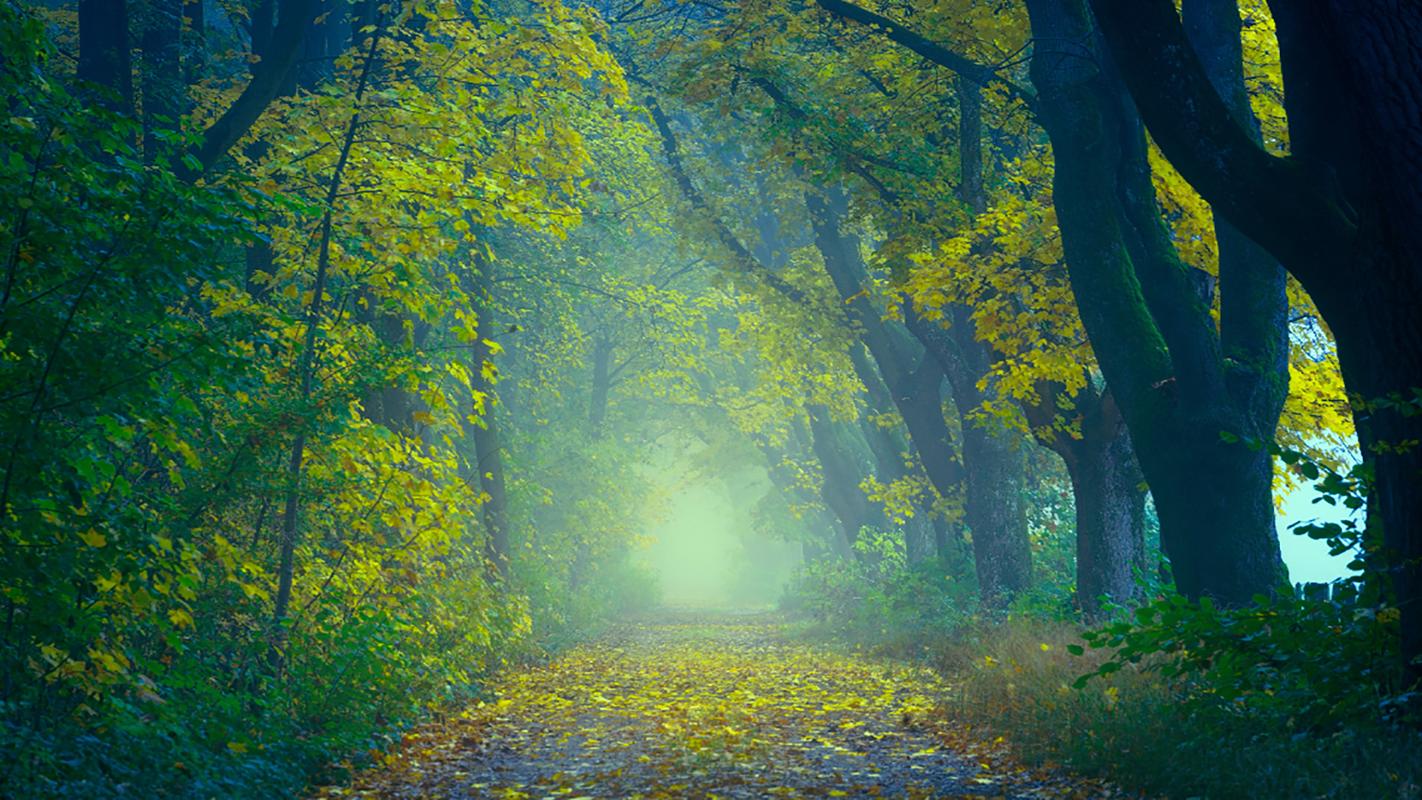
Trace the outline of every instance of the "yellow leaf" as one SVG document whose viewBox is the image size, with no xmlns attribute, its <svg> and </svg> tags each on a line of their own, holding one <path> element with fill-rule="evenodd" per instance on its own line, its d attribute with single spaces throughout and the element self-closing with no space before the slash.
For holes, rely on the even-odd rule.
<svg viewBox="0 0 1422 800">
<path fill-rule="evenodd" d="M 100 548 L 106 546 L 107 540 L 105 536 L 94 528 L 90 528 L 79 536 L 89 547 Z"/>
</svg>

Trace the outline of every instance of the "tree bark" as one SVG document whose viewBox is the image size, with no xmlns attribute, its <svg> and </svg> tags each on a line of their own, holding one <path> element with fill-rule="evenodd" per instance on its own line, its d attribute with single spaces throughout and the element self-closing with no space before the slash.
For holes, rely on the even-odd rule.
<svg viewBox="0 0 1422 800">
<path fill-rule="evenodd" d="M 809 417 L 813 451 L 820 463 L 823 480 L 822 495 L 825 503 L 838 518 L 846 542 L 852 549 L 864 527 L 876 527 L 882 525 L 883 517 L 864 494 L 860 484 L 867 472 L 862 458 L 855 451 L 844 425 L 830 420 L 827 410 L 819 406 L 810 406 L 806 409 Z"/>
<path fill-rule="evenodd" d="M 240 94 L 203 133 L 201 141 L 191 153 L 200 166 L 194 170 L 184 167 L 179 173 L 190 179 L 196 179 L 212 168 L 251 127 L 270 104 L 280 93 L 297 59 L 305 33 L 315 17 L 317 0 L 283 0 L 269 39 L 259 48 L 255 25 L 253 42 L 254 52 L 260 59 L 253 68 L 251 78 Z"/>
<path fill-rule="evenodd" d="M 469 365 L 473 397 L 483 397 L 483 413 L 477 422 L 466 422 L 466 430 L 473 442 L 478 485 L 487 496 L 481 508 L 486 530 L 486 553 L 496 575 L 506 577 L 510 559 L 509 516 L 503 456 L 499 425 L 495 410 L 498 398 L 493 383 L 485 374 L 484 365 L 492 356 L 487 337 L 494 327 L 492 307 L 493 295 L 492 265 L 471 248 L 471 261 L 465 273 L 466 290 L 471 298 L 478 325 L 479 338 L 475 343 Z"/>
<path fill-rule="evenodd" d="M 991 364 L 987 346 L 976 340 L 970 314 L 967 308 L 955 305 L 951 329 L 918 318 L 910 309 L 906 314 L 907 324 L 947 375 L 961 423 L 961 452 L 965 475 L 964 516 L 972 537 L 980 589 L 986 606 L 1004 608 L 1014 594 L 1028 588 L 1031 582 L 1031 552 L 1022 497 L 1025 484 L 1024 442 L 1006 431 L 990 429 L 973 418 L 985 399 L 976 386 Z"/>
<path fill-rule="evenodd" d="M 112 111 L 127 112 L 133 108 L 133 93 L 128 35 L 128 6 L 126 0 L 81 0 L 78 7 L 79 35 L 79 54 L 76 77 L 81 81 L 103 87 L 109 91 L 99 101 Z"/>
<path fill-rule="evenodd" d="M 1272 509 L 1272 459 L 1266 452 L 1222 440 L 1221 433 L 1271 441 L 1278 418 L 1272 404 L 1237 398 L 1229 389 L 1231 372 L 1250 368 L 1224 359 L 1211 321 L 1163 226 L 1149 183 L 1143 139 L 1109 67 L 1098 69 L 1099 58 L 1085 58 L 1075 43 L 1093 41 L 1094 33 L 1083 3 L 1072 0 L 1032 0 L 1028 5 L 1038 46 L 1030 69 L 1056 158 L 1054 194 L 1068 267 L 1078 306 L 1103 372 L 1125 416 L 1138 457 L 1156 499 L 1162 533 L 1179 589 L 1189 597 L 1209 596 L 1227 605 L 1242 605 L 1278 586 L 1284 574 Z M 1276 361 L 1259 365 L 1254 385 L 1277 391 Z M 1241 341 L 1240 348 L 1268 351 L 1268 341 Z M 1220 289 L 1248 294 L 1261 286 L 1231 285 Z"/>
<path fill-rule="evenodd" d="M 1278 31 L 1293 154 L 1275 157 L 1253 143 L 1212 84 L 1200 56 L 1183 44 L 1188 34 L 1169 0 L 1092 0 L 1115 57 L 1126 67 L 1127 82 L 1160 148 L 1197 190 L 1240 230 L 1269 249 L 1308 290 L 1336 338 L 1343 375 L 1350 393 L 1365 400 L 1355 415 L 1365 456 L 1371 463 L 1376 484 L 1371 510 L 1382 523 L 1394 598 L 1402 614 L 1403 659 L 1409 682 L 1422 679 L 1422 457 L 1414 443 L 1422 439 L 1422 418 L 1411 403 L 1388 402 L 1387 398 L 1410 398 L 1422 382 L 1422 319 L 1414 312 L 1422 298 L 1422 231 L 1416 221 L 1422 217 L 1422 24 L 1422 6 L 1394 0 L 1271 2 Z"/>
<path fill-rule="evenodd" d="M 843 198 L 806 194 L 806 200 L 824 263 L 855 324 L 863 331 L 864 341 L 889 386 L 931 481 L 943 496 L 953 497 L 960 481 L 965 488 L 965 515 L 972 534 L 981 600 L 987 607 L 1001 607 L 1030 584 L 1030 551 L 1021 501 L 1022 453 L 999 436 L 965 420 L 963 426 L 962 467 L 953 459 L 947 426 L 943 416 L 940 391 L 945 370 L 926 349 L 918 367 L 910 371 L 905 365 L 907 347 L 915 344 L 908 330 L 888 326 L 866 296 L 867 275 L 855 240 L 841 231 Z M 964 372 L 951 381 L 961 415 L 979 407 L 981 399 L 976 393 L 976 377 Z"/>
<path fill-rule="evenodd" d="M 1147 569 L 1144 533 L 1144 481 L 1126 426 L 1109 392 L 1096 392 L 1090 386 L 1076 397 L 1076 405 L 1082 413 L 1081 439 L 1071 440 L 1056 439 L 1053 447 L 1063 458 L 1072 481 L 1077 539 L 1077 602 L 1087 620 L 1100 620 L 1104 611 L 1101 598 L 1118 605 L 1130 605 L 1139 595 L 1136 580 Z"/>
<path fill-rule="evenodd" d="M 876 461 L 876 477 L 885 484 L 922 474 L 920 468 L 905 461 L 910 445 L 898 427 L 887 428 L 871 417 L 887 414 L 895 410 L 887 388 L 862 348 L 851 348 L 851 358 L 856 373 L 865 387 L 868 415 L 860 418 L 860 426 Z M 938 553 L 936 540 L 931 529 L 932 500 L 932 495 L 916 505 L 912 514 L 902 526 L 908 563 L 913 564 L 933 559 Z"/>
<path fill-rule="evenodd" d="M 843 299 L 851 322 L 861 331 L 861 339 L 872 357 L 908 430 L 910 440 L 929 479 L 942 496 L 953 497 L 963 482 L 963 469 L 957 460 L 942 409 L 941 389 L 944 375 L 936 362 L 919 348 L 911 334 L 902 327 L 885 321 L 867 295 L 867 271 L 858 252 L 858 243 L 839 229 L 842 210 L 833 206 L 844 203 L 843 195 L 830 199 L 808 191 L 805 198 L 815 232 L 816 245 L 839 295 Z"/>
<path fill-rule="evenodd" d="M 951 324 L 949 328 L 919 318 L 910 307 L 904 311 L 907 327 L 940 364 L 948 380 L 962 431 L 962 459 L 966 476 L 964 502 L 965 518 L 972 535 L 980 589 L 986 606 L 1004 607 L 1014 593 L 1029 587 L 1031 580 L 1031 552 L 1022 497 L 1025 480 L 1024 443 L 1006 430 L 992 430 L 974 418 L 986 399 L 977 384 L 991 370 L 993 355 L 989 346 L 978 340 L 970 308 L 954 303 L 947 310 Z M 986 211 L 987 201 L 983 172 L 980 86 L 961 75 L 957 85 L 959 100 L 959 197 L 972 216 Z"/>
<path fill-rule="evenodd" d="M 793 471 L 787 470 L 781 453 L 761 440 L 756 445 L 765 458 L 767 471 L 773 485 L 794 505 L 813 505 L 813 511 L 806 523 L 811 534 L 820 534 L 822 538 L 803 541 L 806 558 L 825 556 L 840 558 L 851 558 L 851 553 L 841 532 L 835 532 L 838 522 L 822 503 L 823 495 L 816 496 L 809 493 L 805 486 L 797 481 Z M 803 460 L 805 447 L 797 430 L 792 428 L 787 452 L 783 455 L 791 459 Z"/>
</svg>

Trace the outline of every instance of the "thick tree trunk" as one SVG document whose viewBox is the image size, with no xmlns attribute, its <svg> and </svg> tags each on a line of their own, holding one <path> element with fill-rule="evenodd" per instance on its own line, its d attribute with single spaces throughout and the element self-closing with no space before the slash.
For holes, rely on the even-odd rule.
<svg viewBox="0 0 1422 800">
<path fill-rule="evenodd" d="M 1375 479 L 1368 510 L 1382 525 L 1384 552 L 1380 562 L 1386 565 L 1391 599 L 1401 612 L 1401 644 L 1407 683 L 1422 681 L 1422 444 L 1422 409 L 1416 389 L 1422 386 L 1422 322 L 1416 309 L 1422 308 L 1422 277 L 1416 264 L 1375 264 L 1372 273 L 1392 277 L 1381 287 L 1372 282 L 1360 286 L 1355 301 L 1368 312 L 1348 316 L 1342 325 L 1333 324 L 1344 380 L 1350 392 L 1364 399 L 1363 408 L 1357 415 L 1360 442 Z"/>
<path fill-rule="evenodd" d="M 1422 416 L 1388 397 L 1411 398 L 1422 383 L 1422 318 L 1415 312 L 1422 298 L 1422 225 L 1422 30 L 1422 5 L 1391 0 L 1324 0 L 1308 3 L 1270 1 L 1277 28 L 1289 121 L 1291 156 L 1279 158 L 1263 150 L 1240 125 L 1208 73 L 1210 55 L 1185 46 L 1188 33 L 1170 0 L 1091 0 L 1114 54 L 1126 67 L 1126 79 L 1158 145 L 1186 179 L 1224 216 L 1277 257 L 1310 293 L 1338 342 L 1340 364 L 1350 394 L 1364 401 L 1356 416 L 1361 441 L 1377 482 L 1370 511 L 1380 520 L 1392 564 L 1392 590 L 1402 616 L 1404 662 L 1410 681 L 1422 680 L 1422 534 L 1418 442 L 1422 437 Z"/>
<path fill-rule="evenodd" d="M 1024 471 L 1023 451 L 992 432 L 970 423 L 964 425 L 962 436 L 962 452 L 966 475 L 965 517 L 971 533 L 981 599 L 986 608 L 1005 607 L 1015 594 L 1029 587 L 1031 580 L 1031 555 L 1022 496 Z"/>
<path fill-rule="evenodd" d="M 1145 558 L 1143 478 L 1123 422 L 1118 415 L 1099 408 L 1109 402 L 1096 402 L 1097 410 L 1088 410 L 1083 425 L 1083 438 L 1066 444 L 1069 455 L 1064 457 L 1072 482 L 1076 525 L 1077 603 L 1088 620 L 1100 619 L 1103 610 L 1101 598 L 1118 605 L 1130 605 L 1137 597 L 1137 571 L 1143 574 L 1147 566 Z"/>
<path fill-rule="evenodd" d="M 908 326 L 948 374 L 954 402 L 961 422 L 962 454 L 965 475 L 964 516 L 972 537 L 980 591 L 986 606 L 1002 607 L 1031 583 L 1031 551 L 1022 496 L 1025 483 L 1025 455 L 1021 438 L 1006 431 L 992 429 L 972 418 L 985 401 L 976 384 L 990 366 L 990 355 L 985 344 L 976 341 L 970 314 L 966 308 L 954 307 L 952 327 L 947 329 L 934 322 L 926 321 L 909 311 L 906 315 Z"/>
<path fill-rule="evenodd" d="M 1422 680 L 1422 443 L 1422 315 L 1417 312 L 1422 306 L 1422 5 L 1394 0 L 1330 1 L 1332 28 L 1336 32 L 1335 57 L 1351 90 L 1342 96 L 1359 125 L 1361 144 L 1358 154 L 1371 202 L 1358 202 L 1365 210 L 1358 251 L 1351 268 L 1342 270 L 1355 286 L 1354 314 L 1324 313 L 1338 341 L 1340 362 L 1349 391 L 1374 404 L 1360 416 L 1360 437 L 1370 448 L 1376 483 L 1372 511 L 1382 523 L 1394 600 L 1401 612 L 1401 643 L 1407 679 L 1413 686 Z"/>
<path fill-rule="evenodd" d="M 1163 541 L 1180 589 L 1190 597 L 1210 596 L 1225 604 L 1240 605 L 1279 586 L 1284 573 L 1274 526 L 1270 456 L 1241 444 L 1222 441 L 1221 433 L 1271 440 L 1278 417 L 1254 413 L 1255 404 L 1238 402 L 1226 388 L 1229 371 L 1240 365 L 1222 363 L 1209 319 L 1193 302 L 1182 268 L 1162 230 L 1158 212 L 1148 212 L 1140 187 L 1142 150 L 1134 142 L 1139 130 L 1121 116 L 1120 89 L 1070 42 L 1091 41 L 1094 35 L 1083 5 L 1069 0 L 1033 0 L 1028 4 L 1038 48 L 1031 69 L 1043 122 L 1051 138 L 1056 157 L 1054 195 L 1068 267 L 1079 310 L 1103 372 L 1125 416 L 1138 458 L 1157 501 Z"/>
<path fill-rule="evenodd" d="M 79 27 L 79 55 L 77 69 L 77 79 L 107 88 L 111 95 L 103 99 L 104 104 L 114 111 L 130 111 L 133 106 L 133 93 L 128 35 L 128 5 L 126 0 L 80 0 L 78 9 Z"/>
</svg>

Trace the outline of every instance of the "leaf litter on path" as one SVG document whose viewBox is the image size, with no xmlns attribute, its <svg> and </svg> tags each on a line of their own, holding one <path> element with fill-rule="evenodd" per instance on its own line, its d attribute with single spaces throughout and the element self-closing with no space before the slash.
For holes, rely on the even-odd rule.
<svg viewBox="0 0 1422 800">
<path fill-rule="evenodd" d="M 317 798 L 497 798 L 511 800 L 603 798 L 1002 798 L 1006 800 L 1128 797 L 1107 785 L 1054 772 L 1031 772 L 1014 765 L 1001 742 L 978 743 L 937 710 L 948 688 L 942 676 L 922 667 L 786 640 L 783 627 L 758 617 L 727 617 L 708 620 L 675 620 L 626 626 L 595 642 L 574 648 L 545 666 L 511 670 L 492 686 L 495 701 L 477 703 L 452 720 L 415 729 L 375 767 L 358 774 L 351 786 L 323 788 Z"/>
</svg>

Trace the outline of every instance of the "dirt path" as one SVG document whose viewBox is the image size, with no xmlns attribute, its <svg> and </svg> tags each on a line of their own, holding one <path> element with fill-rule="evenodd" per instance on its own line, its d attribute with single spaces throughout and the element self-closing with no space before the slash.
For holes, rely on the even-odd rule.
<svg viewBox="0 0 1422 800">
<path fill-rule="evenodd" d="M 327 788 L 320 797 L 447 798 L 725 798 L 801 797 L 1014 798 L 1099 798 L 1119 795 L 1097 785 L 1013 769 L 991 743 L 979 747 L 935 710 L 948 688 L 940 677 L 926 670 L 787 641 L 778 625 L 758 619 L 676 620 L 625 628 L 596 643 L 577 648 L 546 666 L 509 674 L 493 687 L 498 700 L 471 708 L 457 721 L 413 731 L 384 767 L 361 774 L 353 787 Z"/>
</svg>

